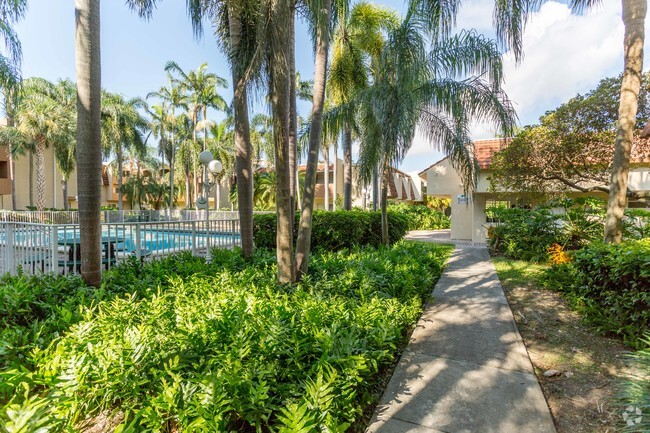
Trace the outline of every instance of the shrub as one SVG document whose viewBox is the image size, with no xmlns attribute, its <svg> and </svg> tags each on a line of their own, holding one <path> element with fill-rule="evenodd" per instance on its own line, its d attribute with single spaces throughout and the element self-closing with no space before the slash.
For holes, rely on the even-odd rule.
<svg viewBox="0 0 650 433">
<path fill-rule="evenodd" d="M 641 336 L 650 329 L 650 239 L 630 241 L 618 245 L 594 243 L 575 252 L 573 263 L 551 267 L 543 280 L 546 285 L 563 291 L 572 303 L 583 315 L 587 321 L 596 325 L 600 331 L 620 335 L 630 346 L 637 347 L 642 344 Z"/>
<path fill-rule="evenodd" d="M 379 373 L 390 366 L 407 339 L 407 330 L 414 325 L 450 251 L 449 247 L 399 242 L 391 247 L 363 248 L 345 252 L 323 252 L 312 257 L 310 273 L 296 286 L 279 286 L 275 280 L 275 264 L 270 251 L 260 251 L 248 265 L 237 252 L 215 251 L 214 264 L 199 266 L 196 258 L 185 255 L 143 265 L 134 260 L 122 266 L 119 273 L 109 275 L 113 282 L 147 281 L 159 287 L 139 287 L 139 292 L 100 302 L 94 309 L 82 309 L 83 318 L 40 355 L 38 369 L 32 374 L 16 371 L 2 373 L 6 386 L 15 386 L 15 395 L 0 413 L 0 423 L 11 431 L 22 418 L 35 430 L 69 431 L 87 416 L 120 411 L 125 415 L 119 431 L 301 431 L 296 426 L 312 426 L 311 431 L 344 432 L 372 402 L 380 381 Z"/>
<path fill-rule="evenodd" d="M 424 205 L 415 205 L 403 203 L 392 204 L 388 207 L 389 211 L 399 213 L 407 216 L 408 220 L 408 230 L 431 230 L 446 229 L 450 228 L 451 220 L 444 213 L 439 210 L 432 209 Z"/>
<path fill-rule="evenodd" d="M 521 208 L 493 208 L 488 211 L 498 225 L 490 228 L 488 242 L 493 252 L 512 258 L 537 262 L 543 262 L 549 260 L 549 249 L 555 244 L 559 245 L 564 251 L 574 251 L 594 241 L 603 239 L 605 210 L 604 204 L 602 200 L 591 198 L 553 200 L 533 210 Z"/>
<path fill-rule="evenodd" d="M 333 212 L 319 211 L 314 212 L 312 224 L 312 235 L 311 244 L 313 249 L 323 249 L 332 251 L 366 245 L 377 246 L 381 244 L 381 212 L 367 212 L 354 210 L 352 211 L 337 211 Z M 254 241 L 257 248 L 276 249 L 276 226 L 277 222 L 275 214 L 255 214 L 254 219 Z M 390 243 L 394 243 L 403 238 L 408 230 L 408 220 L 406 216 L 393 212 L 388 213 Z M 294 235 L 297 236 L 299 217 L 297 213 L 294 228 Z"/>
</svg>

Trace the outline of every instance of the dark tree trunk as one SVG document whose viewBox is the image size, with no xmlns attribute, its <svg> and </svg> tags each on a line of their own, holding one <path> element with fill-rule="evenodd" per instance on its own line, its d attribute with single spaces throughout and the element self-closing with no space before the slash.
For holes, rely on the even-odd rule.
<svg viewBox="0 0 650 433">
<path fill-rule="evenodd" d="M 63 177 L 62 182 L 62 191 L 64 206 L 64 210 L 67 211 L 69 210 L 68 193 L 68 179 Z"/>
<path fill-rule="evenodd" d="M 101 68 L 100 45 L 100 0 L 76 0 L 76 68 L 77 90 L 77 148 L 76 153 L 77 161 L 80 233 L 82 257 L 81 262 L 81 275 L 88 285 L 98 287 L 101 282 L 101 226 L 100 215 L 101 193 L 101 168 L 102 164 L 101 145 Z"/>
</svg>

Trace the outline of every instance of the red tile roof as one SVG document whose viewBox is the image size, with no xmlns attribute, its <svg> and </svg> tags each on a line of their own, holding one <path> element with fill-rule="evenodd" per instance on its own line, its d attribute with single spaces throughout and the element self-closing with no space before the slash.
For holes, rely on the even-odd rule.
<svg viewBox="0 0 650 433">
<path fill-rule="evenodd" d="M 488 139 L 486 140 L 477 140 L 473 142 L 475 154 L 481 169 L 487 169 L 490 167 L 493 154 L 505 147 L 512 139 Z"/>
</svg>

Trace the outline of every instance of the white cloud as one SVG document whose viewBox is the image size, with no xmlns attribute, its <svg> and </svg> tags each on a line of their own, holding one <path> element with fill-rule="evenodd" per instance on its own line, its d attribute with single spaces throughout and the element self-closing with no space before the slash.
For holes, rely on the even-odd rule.
<svg viewBox="0 0 650 433">
<path fill-rule="evenodd" d="M 619 2 L 603 2 L 602 6 L 580 16 L 572 14 L 566 4 L 552 1 L 546 3 L 530 18 L 523 37 L 524 58 L 518 66 L 510 53 L 504 54 L 505 89 L 514 104 L 522 125 L 535 123 L 545 111 L 553 109 L 578 93 L 583 93 L 595 87 L 599 80 L 622 73 L 623 27 Z M 492 36 L 492 1 L 474 0 L 465 4 L 459 15 L 458 26 L 465 28 L 474 28 Z M 424 168 L 440 157 L 423 137 L 419 136 L 414 141 L 413 146 L 402 166 L 407 171 Z M 494 137 L 494 129 L 485 125 L 477 125 L 471 130 L 475 139 Z M 646 54 L 646 64 L 650 56 Z"/>
</svg>

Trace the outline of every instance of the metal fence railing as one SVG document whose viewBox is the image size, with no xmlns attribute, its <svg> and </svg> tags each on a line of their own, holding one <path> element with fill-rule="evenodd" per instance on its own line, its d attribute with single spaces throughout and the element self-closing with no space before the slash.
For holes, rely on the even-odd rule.
<svg viewBox="0 0 650 433">
<path fill-rule="evenodd" d="M 208 220 L 103 223 L 101 236 L 102 248 L 102 264 L 105 269 L 109 269 L 127 258 L 132 257 L 142 260 L 188 251 L 197 256 L 204 256 L 209 248 L 231 248 L 240 245 L 239 223 L 237 219 Z M 80 272 L 82 256 L 79 224 L 52 224 L 16 222 L 0 222 L 0 275 L 7 273 L 15 274 L 20 271 L 31 274 L 45 273 L 76 274 Z"/>
</svg>

